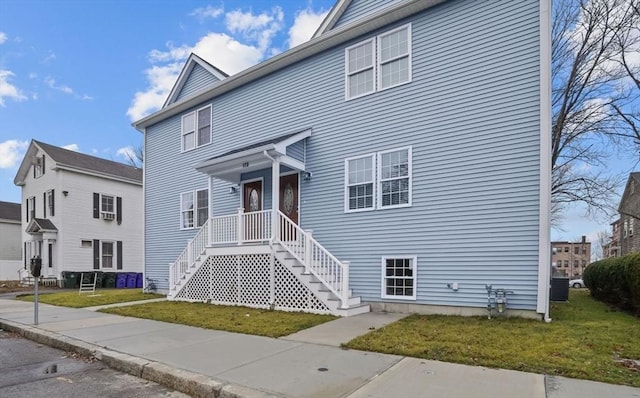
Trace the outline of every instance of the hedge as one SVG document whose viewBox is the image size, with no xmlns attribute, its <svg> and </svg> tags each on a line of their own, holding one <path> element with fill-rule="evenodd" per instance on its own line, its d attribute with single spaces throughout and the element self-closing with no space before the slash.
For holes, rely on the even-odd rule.
<svg viewBox="0 0 640 398">
<path fill-rule="evenodd" d="M 626 256 L 610 258 L 591 263 L 585 270 L 583 276 L 584 283 L 589 289 L 592 296 L 598 300 L 612 304 L 624 310 L 640 314 L 640 253 L 633 253 Z"/>
</svg>

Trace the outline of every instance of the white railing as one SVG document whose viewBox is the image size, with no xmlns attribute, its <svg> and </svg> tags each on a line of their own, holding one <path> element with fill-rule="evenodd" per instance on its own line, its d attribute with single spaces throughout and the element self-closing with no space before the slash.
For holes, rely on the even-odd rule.
<svg viewBox="0 0 640 398">
<path fill-rule="evenodd" d="M 297 259 L 305 268 L 305 273 L 311 273 L 341 300 L 341 308 L 348 308 L 349 290 L 349 262 L 341 262 L 313 238 L 312 231 L 305 231 L 280 211 L 276 212 L 277 222 L 273 231 L 272 210 L 244 213 L 240 208 L 237 214 L 211 218 L 203 225 L 174 263 L 170 265 L 170 289 L 175 288 L 179 281 L 186 278 L 189 268 L 206 249 L 207 245 L 226 244 L 239 244 L 255 242 L 278 242 Z"/>
<path fill-rule="evenodd" d="M 279 232 L 276 233 L 275 240 L 283 246 L 305 266 L 305 272 L 311 273 L 315 276 L 340 299 L 342 308 L 348 308 L 349 288 L 349 262 L 341 262 L 312 237 L 312 231 L 304 231 L 295 223 L 280 211 L 278 211 L 278 219 L 277 228 Z"/>
<path fill-rule="evenodd" d="M 213 228 L 212 238 L 209 244 L 238 244 L 256 242 L 265 242 L 271 239 L 272 232 L 271 210 L 266 210 L 254 212 L 245 212 L 241 209 L 238 209 L 238 214 L 216 217 L 212 218 Z"/>
</svg>

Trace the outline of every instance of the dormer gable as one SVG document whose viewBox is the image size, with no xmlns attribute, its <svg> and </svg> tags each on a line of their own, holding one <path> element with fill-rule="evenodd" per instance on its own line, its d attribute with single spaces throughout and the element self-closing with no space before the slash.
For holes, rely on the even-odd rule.
<svg viewBox="0 0 640 398">
<path fill-rule="evenodd" d="M 399 3 L 406 2 L 409 0 L 339 0 L 334 6 L 313 36 L 313 38 L 317 37 L 329 31 L 366 17 L 383 10 L 388 7 Z"/>
<path fill-rule="evenodd" d="M 187 97 L 196 92 L 226 79 L 228 75 L 193 53 L 191 53 L 182 70 L 163 107 L 164 108 Z"/>
</svg>

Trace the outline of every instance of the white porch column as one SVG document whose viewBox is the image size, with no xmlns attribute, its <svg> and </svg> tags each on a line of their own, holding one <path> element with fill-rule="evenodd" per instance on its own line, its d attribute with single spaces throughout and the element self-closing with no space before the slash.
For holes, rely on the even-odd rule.
<svg viewBox="0 0 640 398">
<path fill-rule="evenodd" d="M 278 211 L 279 207 L 280 171 L 280 161 L 279 157 L 274 157 L 272 164 L 272 229 L 272 238 L 276 239 L 279 235 Z"/>
<path fill-rule="evenodd" d="M 49 276 L 49 264 L 48 247 L 49 241 L 46 237 L 45 239 L 43 233 L 43 243 L 41 257 L 42 263 L 41 276 Z"/>
</svg>

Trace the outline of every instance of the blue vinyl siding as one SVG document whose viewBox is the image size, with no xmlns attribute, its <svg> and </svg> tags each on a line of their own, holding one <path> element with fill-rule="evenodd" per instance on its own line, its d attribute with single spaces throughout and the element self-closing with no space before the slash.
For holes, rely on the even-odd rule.
<svg viewBox="0 0 640 398">
<path fill-rule="evenodd" d="M 291 157 L 304 163 L 305 159 L 306 144 L 306 140 L 307 139 L 303 140 L 288 146 L 287 149 L 286 154 Z"/>
<path fill-rule="evenodd" d="M 382 9 L 392 4 L 401 2 L 403 0 L 352 0 L 351 2 L 343 14 L 336 23 L 333 28 L 336 28 L 354 21 L 374 12 Z"/>
<path fill-rule="evenodd" d="M 179 230 L 179 192 L 207 186 L 207 176 L 194 171 L 196 162 L 269 138 L 313 127 L 313 135 L 306 140 L 306 166 L 314 178 L 300 181 L 300 218 L 303 229 L 313 229 L 315 238 L 341 260 L 351 261 L 351 289 L 365 301 L 389 301 L 381 299 L 381 256 L 417 255 L 418 290 L 416 304 L 486 307 L 485 283 L 515 291 L 509 298 L 512 308 L 536 310 L 538 267 L 540 159 L 539 59 L 538 2 L 526 1 L 475 1 L 453 0 L 303 61 L 213 99 L 213 144 L 180 154 L 180 115 L 146 129 L 146 266 L 152 276 L 167 275 L 168 263 L 174 261 L 194 232 Z M 413 147 L 413 203 L 411 207 L 344 214 L 344 158 L 406 146 Z M 409 22 L 413 25 L 413 74 L 411 83 L 349 101 L 344 100 L 344 47 Z M 229 194 L 229 183 L 214 181 L 213 208 L 215 215 L 234 213 L 240 202 L 237 194 Z M 256 173 L 264 176 L 265 209 L 270 201 L 270 169 Z M 458 281 L 460 288 L 456 293 L 445 285 Z"/>
<path fill-rule="evenodd" d="M 200 65 L 196 63 L 194 67 L 188 77 L 186 82 L 177 97 L 175 101 L 179 101 L 204 88 L 219 82 L 219 79 L 212 74 Z"/>
</svg>

